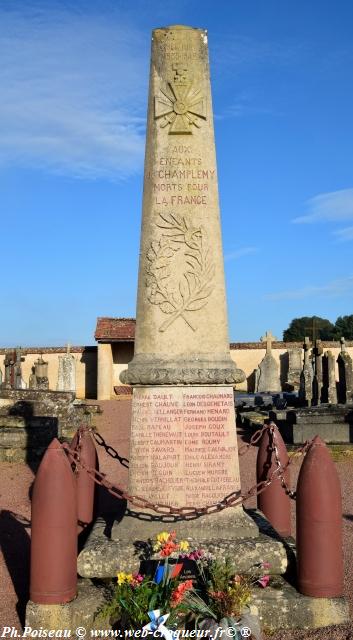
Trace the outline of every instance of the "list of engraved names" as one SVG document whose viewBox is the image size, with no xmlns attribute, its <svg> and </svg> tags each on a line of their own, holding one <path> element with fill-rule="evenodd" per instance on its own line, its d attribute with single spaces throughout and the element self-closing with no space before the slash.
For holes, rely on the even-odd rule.
<svg viewBox="0 0 353 640">
<path fill-rule="evenodd" d="M 155 387 L 155 388 L 134 388 L 131 441 L 130 450 L 130 491 L 134 494 L 162 503 L 178 506 L 201 506 L 219 500 L 240 487 L 234 410 L 233 391 L 231 387 Z"/>
</svg>

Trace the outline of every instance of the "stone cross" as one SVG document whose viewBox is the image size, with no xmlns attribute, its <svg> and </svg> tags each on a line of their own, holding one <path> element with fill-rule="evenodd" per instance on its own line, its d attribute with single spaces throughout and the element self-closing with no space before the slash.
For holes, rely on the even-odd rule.
<svg viewBox="0 0 353 640">
<path fill-rule="evenodd" d="M 345 338 L 343 337 L 340 338 L 341 348 L 341 352 L 346 352 L 347 350 L 346 344 L 345 342 Z"/>
<path fill-rule="evenodd" d="M 266 340 L 266 354 L 270 354 L 272 350 L 272 342 L 277 340 L 277 338 L 272 335 L 271 332 L 272 331 L 266 331 L 266 335 L 260 338 L 261 342 L 265 342 Z"/>
</svg>

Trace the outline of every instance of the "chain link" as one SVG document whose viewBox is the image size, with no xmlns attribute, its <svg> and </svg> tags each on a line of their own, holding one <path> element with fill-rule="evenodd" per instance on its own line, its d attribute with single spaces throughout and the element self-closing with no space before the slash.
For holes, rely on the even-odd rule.
<svg viewBox="0 0 353 640">
<path fill-rule="evenodd" d="M 76 469 L 80 468 L 86 471 L 87 475 L 98 485 L 104 487 L 112 495 L 121 500 L 125 500 L 136 507 L 150 510 L 162 516 L 180 516 L 186 519 L 203 515 L 207 515 L 240 505 L 249 499 L 260 494 L 278 477 L 284 490 L 290 498 L 295 499 L 296 493 L 288 488 L 284 474 L 295 458 L 306 453 L 312 442 L 308 441 L 294 453 L 285 465 L 281 464 L 275 430 L 276 426 L 272 421 L 270 424 L 266 424 L 253 435 L 248 443 L 239 448 L 239 455 L 244 455 L 261 437 L 265 431 L 269 430 L 272 443 L 272 451 L 274 452 L 276 465 L 270 476 L 266 480 L 262 480 L 254 485 L 244 494 L 240 491 L 235 491 L 224 497 L 221 501 L 201 507 L 177 507 L 153 502 L 140 496 L 131 495 L 123 488 L 115 486 L 106 479 L 105 474 L 82 462 L 78 445 L 81 441 L 83 431 L 89 431 L 92 437 L 105 448 L 108 454 L 113 457 L 128 463 L 127 458 L 121 458 L 114 448 L 107 445 L 101 435 L 94 432 L 91 428 L 81 427 L 78 431 L 78 443 L 73 451 L 67 443 L 61 444 Z M 115 452 L 113 456 L 109 451 Z"/>
</svg>

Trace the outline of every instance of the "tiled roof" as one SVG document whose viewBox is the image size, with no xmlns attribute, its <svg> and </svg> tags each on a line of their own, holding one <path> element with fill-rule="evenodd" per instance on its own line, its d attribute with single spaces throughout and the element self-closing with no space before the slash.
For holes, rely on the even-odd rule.
<svg viewBox="0 0 353 640">
<path fill-rule="evenodd" d="M 113 318 L 101 317 L 97 318 L 97 322 L 95 334 L 95 339 L 98 341 L 134 341 L 135 333 L 135 318 Z"/>
</svg>

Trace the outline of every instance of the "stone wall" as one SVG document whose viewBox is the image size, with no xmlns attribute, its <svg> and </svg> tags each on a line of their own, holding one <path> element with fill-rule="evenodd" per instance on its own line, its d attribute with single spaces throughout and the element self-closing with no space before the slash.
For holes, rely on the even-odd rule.
<svg viewBox="0 0 353 640">
<path fill-rule="evenodd" d="M 71 347 L 71 353 L 75 356 L 76 364 L 76 380 L 77 388 L 76 395 L 78 399 L 97 398 L 97 386 L 99 374 L 97 368 L 97 346 L 83 347 L 82 346 Z M 237 386 L 237 389 L 253 391 L 255 381 L 254 372 L 265 355 L 266 351 L 264 342 L 249 342 L 245 343 L 230 343 L 231 356 L 239 368 L 245 372 L 246 380 Z M 119 377 L 121 371 L 125 369 L 133 356 L 134 345 L 132 341 L 120 341 L 111 343 L 108 355 L 111 361 L 111 367 L 104 366 L 102 375 L 108 376 L 105 387 L 107 391 L 104 398 L 115 397 L 114 387 L 121 385 Z M 25 360 L 22 364 L 22 368 L 24 380 L 28 383 L 31 368 L 41 352 L 44 360 L 48 361 L 49 385 L 50 390 L 56 390 L 59 355 L 66 354 L 66 347 L 43 347 L 23 349 Z M 288 350 L 297 347 L 302 348 L 302 343 L 285 343 L 281 341 L 272 342 L 272 355 L 279 364 L 279 369 L 282 383 L 286 381 L 288 368 Z M 340 342 L 322 342 L 324 351 L 331 350 L 336 361 L 340 351 Z M 3 362 L 6 350 L 0 347 L 0 367 L 4 376 L 4 367 Z M 353 359 L 353 340 L 346 342 L 348 352 Z M 338 367 L 336 362 L 336 381 L 338 379 Z"/>
</svg>

